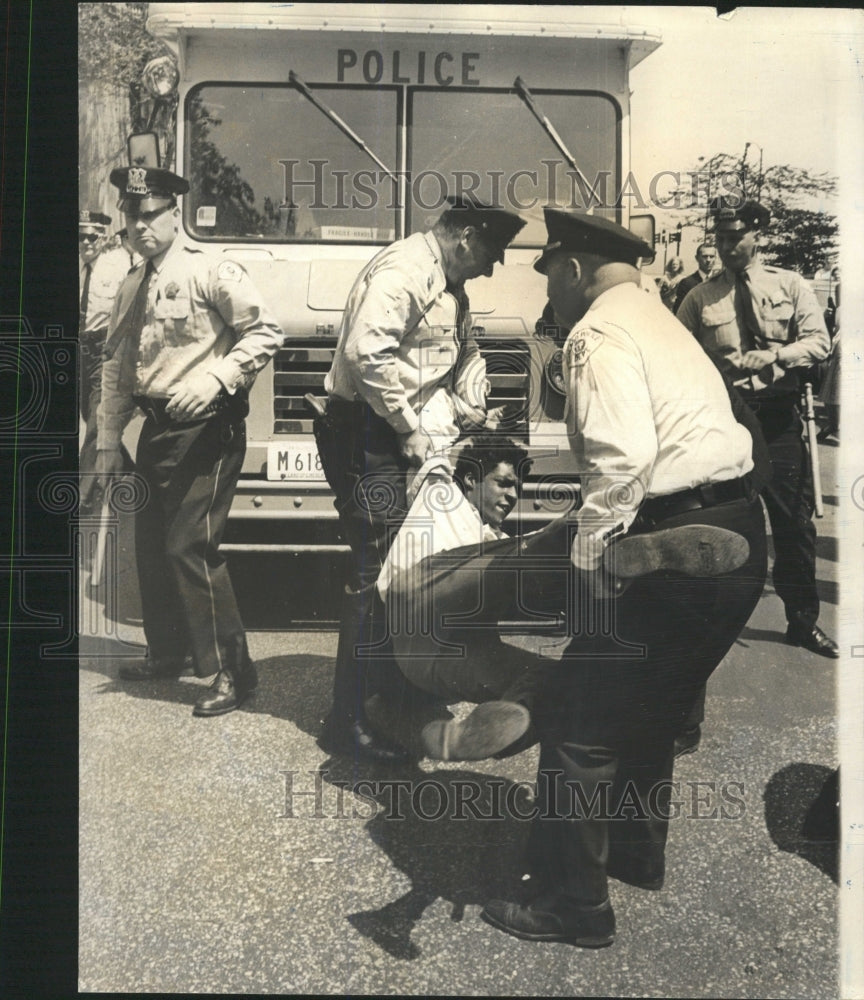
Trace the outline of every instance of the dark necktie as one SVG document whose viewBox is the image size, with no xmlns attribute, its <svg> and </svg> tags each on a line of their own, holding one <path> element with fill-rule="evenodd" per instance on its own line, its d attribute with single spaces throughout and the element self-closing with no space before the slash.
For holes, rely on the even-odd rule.
<svg viewBox="0 0 864 1000">
<path fill-rule="evenodd" d="M 152 260 L 148 260 L 142 271 L 142 275 L 132 303 L 112 334 L 105 344 L 103 351 L 103 356 L 106 361 L 113 356 L 122 340 L 130 333 L 139 342 L 146 314 L 147 295 L 151 276 L 155 270 Z"/>
<path fill-rule="evenodd" d="M 92 263 L 89 262 L 85 264 L 85 275 L 83 283 L 80 301 L 79 328 L 79 337 L 83 336 L 86 330 L 86 324 L 90 285 L 92 270 Z"/>
<path fill-rule="evenodd" d="M 737 275 L 736 282 L 737 312 L 740 320 L 741 346 L 742 354 L 757 349 L 757 345 L 762 338 L 762 329 L 755 311 L 749 280 L 749 276 L 746 271 Z"/>
</svg>

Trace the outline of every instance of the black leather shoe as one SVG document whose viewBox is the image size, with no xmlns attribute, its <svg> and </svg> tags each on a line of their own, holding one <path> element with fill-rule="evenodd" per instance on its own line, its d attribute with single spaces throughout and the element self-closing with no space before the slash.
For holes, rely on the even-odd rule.
<svg viewBox="0 0 864 1000">
<path fill-rule="evenodd" d="M 663 888 L 665 876 L 665 863 L 661 861 L 651 861 L 636 857 L 610 848 L 606 869 L 607 875 L 621 882 L 649 891 L 657 891 Z"/>
<path fill-rule="evenodd" d="M 818 625 L 806 626 L 790 623 L 785 637 L 788 644 L 805 648 L 818 655 L 830 658 L 839 658 L 839 649 L 837 645 Z"/>
<path fill-rule="evenodd" d="M 515 702 L 501 701 L 491 701 L 480 704 L 463 720 L 436 720 L 425 726 L 421 734 L 424 747 L 428 756 L 434 759 L 471 761 L 489 758 L 509 747 L 522 737 L 530 726 L 530 714 L 524 706 Z"/>
<path fill-rule="evenodd" d="M 546 894 L 527 906 L 500 900 L 493 900 L 486 904 L 481 914 L 482 919 L 498 929 L 524 940 L 568 943 L 583 947 L 599 948 L 611 945 L 615 937 L 615 917 L 609 900 L 596 906 L 582 907 L 561 895 Z"/>
<path fill-rule="evenodd" d="M 142 681 L 172 678 L 176 679 L 188 667 L 193 665 L 190 657 L 154 657 L 148 655 L 145 660 L 119 666 L 118 675 L 120 679 L 130 681 Z"/>
<path fill-rule="evenodd" d="M 701 726 L 696 726 L 685 730 L 676 737 L 674 743 L 674 754 L 676 758 L 695 752 L 699 747 L 701 740 Z"/>
<path fill-rule="evenodd" d="M 365 720 L 344 721 L 340 724 L 329 717 L 325 722 L 317 743 L 325 752 L 342 756 L 357 757 L 380 763 L 397 763 L 407 761 L 410 756 L 406 749 L 374 733 Z"/>
<path fill-rule="evenodd" d="M 257 686 L 257 673 L 252 662 L 236 670 L 225 669 L 219 672 L 213 682 L 202 697 L 197 701 L 193 709 L 193 715 L 201 717 L 210 717 L 228 713 L 238 708 L 248 696 Z"/>
</svg>

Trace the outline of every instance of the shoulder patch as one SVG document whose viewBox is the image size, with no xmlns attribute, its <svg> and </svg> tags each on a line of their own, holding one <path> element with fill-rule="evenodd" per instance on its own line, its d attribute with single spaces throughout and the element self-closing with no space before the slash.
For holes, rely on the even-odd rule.
<svg viewBox="0 0 864 1000">
<path fill-rule="evenodd" d="M 219 280 L 234 281 L 239 282 L 245 273 L 240 265 L 230 260 L 223 260 L 217 267 L 216 275 Z"/>
<path fill-rule="evenodd" d="M 564 350 L 568 364 L 577 367 L 583 366 L 591 355 L 600 345 L 604 339 L 603 334 L 595 330 L 586 329 L 574 331 L 567 340 Z"/>
</svg>

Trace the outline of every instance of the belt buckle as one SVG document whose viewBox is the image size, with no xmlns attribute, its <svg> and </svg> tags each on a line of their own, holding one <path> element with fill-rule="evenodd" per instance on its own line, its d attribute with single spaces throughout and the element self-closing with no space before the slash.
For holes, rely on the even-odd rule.
<svg viewBox="0 0 864 1000">
<path fill-rule="evenodd" d="M 697 492 L 704 506 L 716 506 L 719 502 L 715 488 L 715 484 L 709 482 L 699 486 Z"/>
</svg>

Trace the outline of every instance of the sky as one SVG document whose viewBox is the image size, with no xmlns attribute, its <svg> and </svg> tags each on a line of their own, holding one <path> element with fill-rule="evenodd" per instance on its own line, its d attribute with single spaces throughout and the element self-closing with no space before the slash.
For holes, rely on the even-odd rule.
<svg viewBox="0 0 864 1000">
<path fill-rule="evenodd" d="M 686 165 L 720 150 L 741 154 L 746 141 L 763 146 L 766 163 L 786 163 L 838 174 L 844 131 L 837 128 L 855 110 L 859 130 L 862 116 L 862 70 L 860 59 L 864 52 L 864 14 L 852 10 L 743 8 L 721 18 L 710 7 L 625 8 L 628 22 L 660 30 L 664 44 L 635 68 L 631 75 L 633 160 L 635 171 L 661 169 L 680 159 Z M 857 47 L 857 109 L 849 108 L 849 95 L 856 72 Z M 656 143 L 657 132 L 663 133 L 664 144 Z"/>
<path fill-rule="evenodd" d="M 863 175 L 862 136 L 864 129 L 864 13 L 848 9 L 741 8 L 720 18 L 712 7 L 623 7 L 624 22 L 660 31 L 663 45 L 634 68 L 631 75 L 631 157 L 633 173 L 639 183 L 662 170 L 686 171 L 719 151 L 742 156 L 746 142 L 752 143 L 748 163 L 757 167 L 761 148 L 765 165 L 787 164 L 840 177 L 843 202 L 860 214 L 862 207 L 856 181 Z"/>
</svg>

